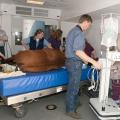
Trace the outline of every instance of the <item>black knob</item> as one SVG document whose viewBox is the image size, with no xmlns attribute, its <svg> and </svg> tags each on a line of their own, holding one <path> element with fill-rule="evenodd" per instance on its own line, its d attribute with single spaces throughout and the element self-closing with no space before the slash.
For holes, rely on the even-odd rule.
<svg viewBox="0 0 120 120">
<path fill-rule="evenodd" d="M 105 107 L 102 107 L 102 111 L 105 111 Z"/>
</svg>

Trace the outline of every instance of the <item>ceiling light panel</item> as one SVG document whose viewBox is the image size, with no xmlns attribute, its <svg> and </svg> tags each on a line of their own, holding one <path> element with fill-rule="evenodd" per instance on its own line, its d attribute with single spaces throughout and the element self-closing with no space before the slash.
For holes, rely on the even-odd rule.
<svg viewBox="0 0 120 120">
<path fill-rule="evenodd" d="M 26 1 L 27 3 L 36 4 L 43 5 L 44 3 L 44 1 L 40 0 L 28 0 Z"/>
</svg>

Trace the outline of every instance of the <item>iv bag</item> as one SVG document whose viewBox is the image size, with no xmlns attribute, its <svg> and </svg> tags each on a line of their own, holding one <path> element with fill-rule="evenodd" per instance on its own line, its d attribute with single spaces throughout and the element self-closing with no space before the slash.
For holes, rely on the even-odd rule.
<svg viewBox="0 0 120 120">
<path fill-rule="evenodd" d="M 114 18 L 111 16 L 108 18 L 103 19 L 102 24 L 102 29 L 101 27 L 102 31 L 102 38 L 101 45 L 103 45 L 107 47 L 116 46 L 117 46 L 117 42 L 118 32 L 118 19 L 116 18 Z"/>
</svg>

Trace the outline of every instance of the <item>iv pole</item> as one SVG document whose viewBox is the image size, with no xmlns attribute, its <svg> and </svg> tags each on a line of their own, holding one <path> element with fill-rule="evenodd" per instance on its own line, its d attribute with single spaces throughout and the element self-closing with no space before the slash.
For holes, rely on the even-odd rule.
<svg viewBox="0 0 120 120">
<path fill-rule="evenodd" d="M 101 59 L 100 60 L 101 63 L 102 61 L 103 67 L 100 74 L 100 80 L 99 97 L 97 98 L 91 98 L 89 104 L 91 108 L 98 117 L 99 118 L 103 120 L 111 120 L 120 119 L 120 110 L 119 106 L 115 103 L 115 101 L 110 98 L 108 98 L 109 87 L 110 77 L 110 68 L 114 60 L 115 61 L 120 61 L 120 52 L 114 51 L 109 51 L 109 47 L 114 46 L 116 46 L 116 44 L 118 33 L 118 18 L 113 16 L 117 14 L 113 14 L 111 13 L 102 16 L 102 35 L 102 40 L 101 44 L 107 47 L 106 52 L 106 57 Z"/>
</svg>

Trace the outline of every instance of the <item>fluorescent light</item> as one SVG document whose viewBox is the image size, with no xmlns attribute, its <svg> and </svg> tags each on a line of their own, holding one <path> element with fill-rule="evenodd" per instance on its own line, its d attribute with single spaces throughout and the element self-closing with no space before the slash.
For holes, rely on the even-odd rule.
<svg viewBox="0 0 120 120">
<path fill-rule="evenodd" d="M 45 3 L 43 1 L 37 0 L 27 0 L 27 3 L 36 4 L 44 5 L 43 4 Z"/>
</svg>

